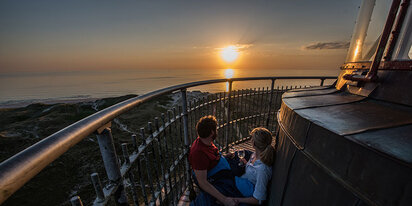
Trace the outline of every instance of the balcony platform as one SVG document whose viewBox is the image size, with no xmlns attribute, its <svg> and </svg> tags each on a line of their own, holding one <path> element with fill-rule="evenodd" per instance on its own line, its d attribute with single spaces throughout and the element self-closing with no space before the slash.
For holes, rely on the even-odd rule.
<svg viewBox="0 0 412 206">
<path fill-rule="evenodd" d="M 299 205 L 303 203 L 310 205 L 327 205 L 332 202 L 340 203 L 336 205 L 368 204 L 373 205 L 408 205 L 412 200 L 411 191 L 412 154 L 411 150 L 412 146 L 412 106 L 397 103 L 393 98 L 390 102 L 371 97 L 366 97 L 350 93 L 346 91 L 338 91 L 333 88 L 316 90 L 312 88 L 311 90 L 290 91 L 285 93 L 282 98 L 282 104 L 278 117 L 280 129 L 279 136 L 279 142 L 272 181 L 272 195 L 269 201 L 269 205 Z M 375 91 L 374 96 L 382 95 Z"/>
</svg>

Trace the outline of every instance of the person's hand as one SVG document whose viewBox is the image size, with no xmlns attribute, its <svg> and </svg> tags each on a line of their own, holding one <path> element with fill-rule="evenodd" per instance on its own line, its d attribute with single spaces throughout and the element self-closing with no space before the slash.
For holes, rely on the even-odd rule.
<svg viewBox="0 0 412 206">
<path fill-rule="evenodd" d="M 238 201 L 233 198 L 227 197 L 226 197 L 223 202 L 224 205 L 227 206 L 236 206 L 238 205 Z"/>
<path fill-rule="evenodd" d="M 240 161 L 242 163 L 244 164 L 242 165 L 246 165 L 247 161 L 245 158 L 241 158 Z"/>
</svg>

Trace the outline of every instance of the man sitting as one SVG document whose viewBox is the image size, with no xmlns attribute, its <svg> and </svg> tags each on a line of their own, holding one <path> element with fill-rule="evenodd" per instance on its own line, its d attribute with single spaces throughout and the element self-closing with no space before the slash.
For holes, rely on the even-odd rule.
<svg viewBox="0 0 412 206">
<path fill-rule="evenodd" d="M 191 165 L 198 183 L 201 189 L 218 200 L 222 204 L 230 206 L 239 204 L 238 202 L 232 198 L 228 197 L 221 193 L 223 191 L 228 191 L 228 189 L 220 187 L 217 188 L 209 182 L 208 178 L 212 177 L 223 170 L 230 169 L 230 167 L 226 160 L 220 155 L 217 147 L 213 143 L 217 136 L 217 122 L 215 116 L 206 116 L 201 118 L 198 122 L 196 126 L 198 137 L 193 143 L 191 147 L 189 157 L 189 161 Z M 204 198 L 204 200 L 201 200 L 202 205 L 206 200 L 211 198 Z M 225 194 L 229 195 L 233 196 L 233 194 Z M 231 185 L 229 184 L 222 184 L 225 185 Z M 213 205 L 215 203 L 209 203 Z M 204 205 L 208 205 L 207 203 Z"/>
</svg>

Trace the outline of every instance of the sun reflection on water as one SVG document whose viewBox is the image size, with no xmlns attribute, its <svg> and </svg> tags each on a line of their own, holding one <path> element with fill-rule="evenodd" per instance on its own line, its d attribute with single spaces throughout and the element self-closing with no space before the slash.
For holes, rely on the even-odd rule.
<svg viewBox="0 0 412 206">
<path fill-rule="evenodd" d="M 228 68 L 229 69 L 225 69 L 223 72 L 224 77 L 228 79 L 229 79 L 233 78 L 235 73 L 234 69 Z M 229 82 L 226 82 L 226 92 L 230 91 L 229 90 Z"/>
<path fill-rule="evenodd" d="M 225 78 L 229 79 L 232 78 L 233 78 L 234 74 L 234 70 L 230 68 L 224 70 L 224 74 Z"/>
</svg>

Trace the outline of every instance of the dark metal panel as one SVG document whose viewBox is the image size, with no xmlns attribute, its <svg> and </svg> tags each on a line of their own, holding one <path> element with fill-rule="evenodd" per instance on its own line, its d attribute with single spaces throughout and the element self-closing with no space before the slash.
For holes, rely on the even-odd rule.
<svg viewBox="0 0 412 206">
<path fill-rule="evenodd" d="M 292 162 L 295 154 L 297 150 L 296 148 L 288 138 L 284 132 L 280 131 L 278 137 L 278 141 L 276 147 L 277 148 L 276 152 L 276 156 L 274 164 L 272 167 L 272 177 L 269 192 L 268 203 L 267 205 L 273 206 L 277 206 L 281 205 L 282 196 L 283 196 L 284 187 L 286 186 L 289 172 L 289 169 Z"/>
<path fill-rule="evenodd" d="M 356 196 L 341 186 L 331 177 L 304 155 L 300 152 L 297 152 L 296 156 L 293 162 L 288 179 L 288 183 L 282 205 L 286 206 L 305 205 L 332 205 L 341 206 L 354 205 L 359 200 Z"/>
<path fill-rule="evenodd" d="M 312 122 L 332 131 L 340 135 L 346 135 L 363 132 L 374 129 L 387 128 L 404 125 L 412 123 L 412 108 L 393 104 L 380 102 L 372 100 L 365 101 L 348 104 L 314 108 L 296 110 L 298 114 Z"/>
<path fill-rule="evenodd" d="M 408 105 L 408 106 L 412 106 L 412 83 L 411 85 L 412 77 L 412 72 L 408 71 L 381 71 L 377 74 L 381 80 L 382 84 L 377 88 L 375 90 L 370 96 L 370 97 L 381 100 Z"/>
<path fill-rule="evenodd" d="M 341 190 L 341 195 L 349 191 L 355 196 L 362 199 L 350 203 L 346 202 L 345 205 L 357 205 L 366 203 L 374 205 L 408 205 L 412 200 L 412 168 L 411 164 L 412 158 L 412 107 L 369 99 L 353 103 L 322 107 L 302 108 L 302 105 L 310 106 L 322 102 L 335 101 L 330 97 L 340 96 L 354 96 L 344 92 L 331 94 L 315 96 L 285 98 L 279 115 L 280 127 L 288 134 L 291 141 L 299 143 L 294 145 L 299 149 L 293 162 L 286 184 L 286 191 L 283 196 L 283 205 L 329 205 L 328 198 L 333 196 L 331 200 L 337 204 L 343 201 L 335 201 L 341 197 L 333 192 Z M 322 184 L 314 184 L 317 175 L 322 175 L 314 169 L 306 169 L 306 162 L 311 162 L 317 166 L 327 176 L 319 176 L 319 181 L 327 181 Z M 308 125 L 310 125 L 307 135 L 303 137 L 304 129 Z M 302 153 L 307 161 L 298 163 Z M 329 185 L 328 179 L 332 179 L 330 185 L 339 185 L 335 187 Z M 345 101 L 336 101 L 337 105 Z M 322 190 L 327 187 L 327 191 Z M 342 135 L 351 135 L 346 137 Z"/>
<path fill-rule="evenodd" d="M 399 163 L 381 152 L 377 152 L 373 146 L 360 143 L 339 135 L 316 124 L 312 124 L 309 130 L 304 150 L 299 150 L 296 155 L 298 156 L 300 151 L 319 167 L 329 176 L 320 176 L 321 181 L 326 181 L 326 185 L 321 185 L 320 189 L 325 187 L 332 191 L 326 192 L 326 196 L 332 196 L 338 194 L 329 194 L 329 192 L 343 190 L 348 190 L 361 199 L 369 204 L 384 205 L 408 205 L 412 200 L 412 173 L 412 167 Z M 312 190 L 316 190 L 310 181 L 306 181 L 309 177 L 313 179 L 319 173 L 313 170 L 307 170 L 300 168 L 295 172 L 291 169 L 286 184 L 285 202 L 281 205 L 300 205 L 305 202 L 309 205 L 329 205 L 328 202 L 322 202 L 326 199 L 316 199 L 316 195 L 323 192 L 318 190 L 315 194 L 311 194 Z M 285 122 L 281 122 L 281 129 L 290 130 L 296 126 L 292 124 L 282 124 Z M 328 185 L 339 185 L 343 188 L 328 188 Z M 305 163 L 294 163 L 299 160 L 294 160 L 292 168 Z M 327 181 L 327 179 L 333 179 L 335 183 Z M 297 138 L 290 136 L 291 141 Z M 295 188 L 290 192 L 290 187 Z M 282 130 L 280 134 L 286 134 Z M 302 198 L 304 202 L 299 202 Z M 302 197 L 298 196 L 300 192 Z M 319 198 L 325 198 L 325 195 Z M 289 193 L 294 195 L 288 196 Z"/>
<path fill-rule="evenodd" d="M 314 124 L 309 130 L 306 144 L 305 153 L 307 153 L 327 167 L 335 171 L 346 171 L 353 157 L 355 148 L 352 148 L 352 145 L 348 144 L 344 137 L 337 134 L 329 130 L 323 128 L 318 125 Z"/>
<path fill-rule="evenodd" d="M 360 101 L 364 99 L 365 97 L 342 92 L 338 93 L 319 96 L 311 96 L 301 97 L 289 98 L 283 99 L 283 102 L 287 105 L 295 110 L 300 109 L 315 107 L 330 106 L 330 105 L 345 104 Z"/>
<path fill-rule="evenodd" d="M 366 97 L 370 96 L 371 93 L 377 88 L 379 84 L 376 82 L 362 82 L 360 87 L 358 82 L 348 81 L 347 84 L 347 91 L 352 94 L 358 95 Z"/>
<path fill-rule="evenodd" d="M 293 137 L 291 140 L 299 150 L 304 148 L 304 144 L 306 140 L 306 135 L 311 123 L 305 119 L 300 116 L 295 112 L 283 103 L 279 113 L 278 120 L 280 122 L 284 125 L 293 125 L 293 127 L 288 127 L 283 130 L 285 132 L 290 136 Z"/>
<path fill-rule="evenodd" d="M 378 205 L 408 205 L 412 200 L 412 172 L 412 168 L 393 160 L 385 155 L 375 152 L 374 149 L 367 145 L 362 145 L 347 138 L 343 137 L 321 127 L 314 125 L 308 135 L 307 143 L 304 152 L 319 162 L 325 167 L 333 173 L 329 174 L 341 181 L 351 190 L 363 199 L 372 201 Z"/>
<path fill-rule="evenodd" d="M 409 165 L 412 169 L 412 151 L 411 153 L 412 145 L 412 125 L 398 127 L 385 129 L 366 132 L 358 134 L 347 136 L 347 137 L 364 145 L 366 145 L 378 151 L 378 152 L 387 154 L 391 157 L 400 160 Z"/>
<path fill-rule="evenodd" d="M 284 93 L 282 97 L 283 99 L 293 97 L 311 96 L 318 95 L 329 94 L 334 93 L 339 91 L 334 88 L 334 87 L 325 89 L 310 90 L 292 91 L 291 91 Z"/>
</svg>

